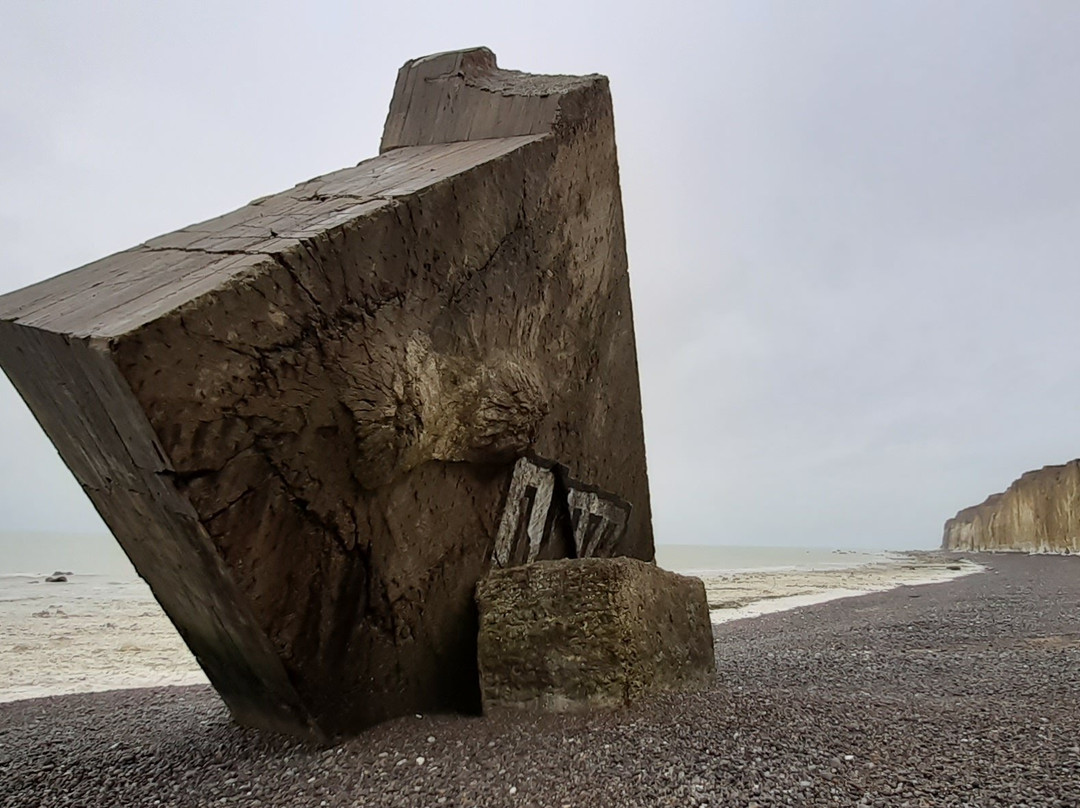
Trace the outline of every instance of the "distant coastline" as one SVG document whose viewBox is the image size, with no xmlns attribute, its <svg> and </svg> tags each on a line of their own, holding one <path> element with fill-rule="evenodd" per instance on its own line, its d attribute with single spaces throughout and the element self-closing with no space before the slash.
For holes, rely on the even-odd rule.
<svg viewBox="0 0 1080 808">
<path fill-rule="evenodd" d="M 56 570 L 71 570 L 78 574 L 106 575 L 129 580 L 138 579 L 137 574 L 118 543 L 110 534 L 101 532 L 20 531 L 0 530 L 0 574 L 46 575 Z"/>
<path fill-rule="evenodd" d="M 664 568 L 683 573 L 707 576 L 719 572 L 772 572 L 777 571 L 842 569 L 879 562 L 884 559 L 904 555 L 899 551 L 872 549 L 847 549 L 824 547 L 726 545 L 659 544 L 655 547 L 657 563 Z"/>
</svg>

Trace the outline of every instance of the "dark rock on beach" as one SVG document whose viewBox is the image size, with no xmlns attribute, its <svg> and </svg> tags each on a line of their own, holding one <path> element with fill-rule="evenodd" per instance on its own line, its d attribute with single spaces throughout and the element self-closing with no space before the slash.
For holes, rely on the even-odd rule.
<svg viewBox="0 0 1080 808">
<path fill-rule="evenodd" d="M 938 585 L 910 587 L 722 625 L 716 629 L 717 675 L 705 691 L 658 696 L 627 710 L 563 715 L 504 713 L 492 717 L 410 716 L 383 724 L 342 745 L 326 749 L 235 726 L 214 691 L 206 687 L 111 692 L 0 704 L 0 804 L 7 808 L 123 806 L 555 806 L 1077 806 L 1080 798 L 1080 558 L 1009 556 L 977 557 L 990 571 Z"/>
</svg>

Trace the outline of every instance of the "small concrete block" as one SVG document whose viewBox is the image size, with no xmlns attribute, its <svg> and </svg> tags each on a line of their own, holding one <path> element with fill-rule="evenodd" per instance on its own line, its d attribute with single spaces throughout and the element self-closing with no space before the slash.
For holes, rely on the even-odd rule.
<svg viewBox="0 0 1080 808">
<path fill-rule="evenodd" d="M 627 705 L 649 692 L 690 689 L 708 684 L 715 670 L 711 621 L 703 583 L 699 579 L 668 572 L 652 564 L 628 558 L 599 558 L 545 561 L 493 571 L 478 583 L 476 596 L 480 618 L 478 653 L 484 711 L 506 707 L 558 712 Z"/>
</svg>

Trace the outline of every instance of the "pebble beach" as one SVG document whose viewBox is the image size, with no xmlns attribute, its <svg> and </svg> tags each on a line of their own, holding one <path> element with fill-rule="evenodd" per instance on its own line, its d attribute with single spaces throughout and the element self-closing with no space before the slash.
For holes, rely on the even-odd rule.
<svg viewBox="0 0 1080 808">
<path fill-rule="evenodd" d="M 413 716 L 390 721 L 334 748 L 318 748 L 236 727 L 209 686 L 165 687 L 29 699 L 0 704 L 0 806 L 61 806 L 559 806 L 1076 806 L 1080 799 L 1080 557 L 975 556 L 985 571 L 942 583 L 917 585 L 716 625 L 717 676 L 710 687 L 696 693 L 662 695 L 625 711 L 576 715 Z"/>
</svg>

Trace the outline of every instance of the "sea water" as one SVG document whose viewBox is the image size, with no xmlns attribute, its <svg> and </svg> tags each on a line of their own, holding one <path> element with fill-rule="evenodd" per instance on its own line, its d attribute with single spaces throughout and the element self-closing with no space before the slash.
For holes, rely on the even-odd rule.
<svg viewBox="0 0 1080 808">
<path fill-rule="evenodd" d="M 71 571 L 83 574 L 100 574 L 119 579 L 137 579 L 137 574 L 121 548 L 111 535 L 98 533 L 80 534 L 76 533 L 0 531 L 0 574 L 18 574 L 43 575 L 58 571 Z"/>
<path fill-rule="evenodd" d="M 126 687 L 146 687 L 200 683 L 206 681 L 195 660 L 143 581 L 133 576 L 86 574 L 73 571 L 66 582 L 49 583 L 39 574 L 0 574 L 0 701 Z"/>
<path fill-rule="evenodd" d="M 691 545 L 681 544 L 657 544 L 656 549 L 656 561 L 659 566 L 673 571 L 705 577 L 740 572 L 774 572 L 804 570 L 841 570 L 893 559 L 897 554 L 885 551 L 832 549 L 812 547 Z"/>
<path fill-rule="evenodd" d="M 151 592 L 111 537 L 96 535 L 0 533 L 0 701 L 126 687 L 144 687 L 201 683 L 207 679 Z M 704 576 L 742 572 L 843 569 L 880 561 L 886 554 L 813 548 L 658 545 L 657 562 L 667 569 Z M 57 572 L 68 573 L 66 582 L 48 583 L 44 578 Z"/>
<path fill-rule="evenodd" d="M 111 536 L 96 534 L 26 533 L 0 532 L 0 701 L 128 687 L 192 684 L 206 681 L 196 661 L 148 588 Z M 66 573 L 66 582 L 46 582 L 55 573 Z"/>
</svg>

